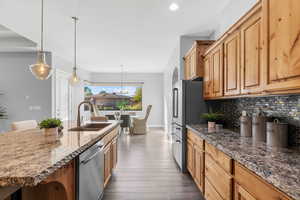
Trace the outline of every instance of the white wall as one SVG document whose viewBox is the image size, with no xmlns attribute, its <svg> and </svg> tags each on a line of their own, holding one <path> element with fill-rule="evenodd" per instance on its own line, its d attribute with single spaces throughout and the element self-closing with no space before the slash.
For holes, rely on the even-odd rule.
<svg viewBox="0 0 300 200">
<path fill-rule="evenodd" d="M 215 27 L 214 33 L 212 37 L 212 39 L 217 39 L 226 32 L 227 29 L 229 28 L 236 22 L 248 11 L 259 1 L 257 0 L 241 0 L 239 1 L 235 0 L 231 0 L 231 1 L 220 14 L 217 18 L 217 23 Z"/>
<path fill-rule="evenodd" d="M 76 120 L 77 116 L 77 108 L 78 104 L 84 100 L 84 83 L 83 81 L 85 80 L 89 81 L 90 79 L 90 72 L 83 70 L 79 68 L 77 72 L 78 72 L 78 75 L 82 81 L 82 83 L 78 84 L 77 86 L 73 86 L 71 91 L 72 95 L 71 100 L 72 98 L 71 113 L 72 113 L 71 120 Z M 53 67 L 67 73 L 71 76 L 71 75 L 73 68 L 73 63 L 66 60 L 56 55 L 54 55 L 52 59 Z M 52 80 L 52 114 L 54 117 L 55 107 L 55 80 L 55 75 Z"/>
<path fill-rule="evenodd" d="M 137 115 L 144 115 L 147 105 L 153 105 L 152 110 L 149 117 L 148 125 L 151 127 L 163 127 L 164 125 L 163 117 L 164 113 L 163 98 L 163 73 L 125 73 L 123 77 L 125 82 L 144 82 L 143 87 L 143 112 L 137 112 Z M 91 82 L 121 82 L 121 73 L 91 73 Z"/>
</svg>

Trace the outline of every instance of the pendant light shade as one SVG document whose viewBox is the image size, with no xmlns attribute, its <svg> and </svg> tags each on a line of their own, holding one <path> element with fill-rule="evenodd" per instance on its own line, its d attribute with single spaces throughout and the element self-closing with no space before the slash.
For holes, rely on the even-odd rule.
<svg viewBox="0 0 300 200">
<path fill-rule="evenodd" d="M 47 64 L 45 59 L 46 53 L 42 51 L 39 51 L 37 57 L 37 63 L 32 65 L 30 65 L 30 68 L 31 72 L 37 79 L 42 80 L 46 80 L 51 76 L 52 72 L 52 68 Z"/>
<path fill-rule="evenodd" d="M 45 80 L 49 78 L 51 76 L 52 72 L 52 67 L 47 64 L 46 61 L 46 53 L 43 48 L 43 39 L 44 21 L 44 0 L 42 0 L 41 7 L 41 51 L 40 49 L 37 53 L 37 60 L 36 64 L 30 65 L 30 70 L 33 75 L 38 79 L 41 80 Z"/>
<path fill-rule="evenodd" d="M 78 18 L 76 17 L 72 17 L 72 18 L 74 21 L 74 64 L 72 76 L 70 77 L 69 81 L 71 85 L 75 85 L 79 84 L 81 80 L 80 79 L 77 73 L 77 24 Z"/>
</svg>

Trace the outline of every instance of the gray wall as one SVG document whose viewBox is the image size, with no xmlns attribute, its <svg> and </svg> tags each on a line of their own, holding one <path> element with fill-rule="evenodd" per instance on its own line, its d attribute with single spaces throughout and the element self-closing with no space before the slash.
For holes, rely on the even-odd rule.
<svg viewBox="0 0 300 200">
<path fill-rule="evenodd" d="M 0 132 L 6 131 L 10 129 L 10 124 L 14 121 L 27 120 L 34 119 L 39 121 L 47 117 L 51 117 L 51 79 L 44 81 L 37 80 L 31 73 L 29 69 L 29 65 L 36 62 L 36 53 L 32 52 L 9 53 L 5 53 L 1 52 L 0 55 L 0 91 L 2 91 L 6 94 L 0 96 L 0 105 L 4 105 L 7 109 L 8 115 L 8 120 L 0 120 Z M 47 61 L 50 65 L 51 60 L 51 56 L 49 53 L 47 57 Z"/>
</svg>

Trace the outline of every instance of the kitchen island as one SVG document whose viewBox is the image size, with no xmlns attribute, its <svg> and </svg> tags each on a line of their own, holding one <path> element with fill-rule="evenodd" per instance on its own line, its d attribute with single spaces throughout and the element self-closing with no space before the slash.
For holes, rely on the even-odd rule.
<svg viewBox="0 0 300 200">
<path fill-rule="evenodd" d="M 108 121 L 102 129 L 93 131 L 84 131 L 80 130 L 76 131 L 70 131 L 70 129 L 76 127 L 76 123 L 68 121 L 64 125 L 64 129 L 60 137 L 50 136 L 46 136 L 42 130 L 36 129 L 21 131 L 8 132 L 0 135 L 0 194 L 0 199 L 5 199 L 6 193 L 1 191 L 12 191 L 18 188 L 26 188 L 22 192 L 22 199 L 28 199 L 31 195 L 31 189 L 36 189 L 47 190 L 42 186 L 55 182 L 61 185 L 54 184 L 55 189 L 61 188 L 67 194 L 61 199 L 75 200 L 76 170 L 76 159 L 80 154 L 88 149 L 97 142 L 102 141 L 104 146 L 110 144 L 117 136 L 120 122 L 116 121 Z M 110 163 L 108 167 L 113 167 Z M 112 158 L 107 160 L 111 162 Z M 113 152 L 116 153 L 115 147 Z M 109 169 L 104 170 L 109 172 Z M 106 174 L 107 178 L 110 175 Z M 34 199 L 32 196 L 30 199 Z"/>
</svg>

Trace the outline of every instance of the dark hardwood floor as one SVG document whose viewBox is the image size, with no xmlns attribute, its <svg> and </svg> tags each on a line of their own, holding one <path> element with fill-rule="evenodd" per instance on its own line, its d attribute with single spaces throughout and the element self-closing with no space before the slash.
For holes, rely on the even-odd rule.
<svg viewBox="0 0 300 200">
<path fill-rule="evenodd" d="M 151 129 L 147 135 L 131 136 L 124 135 L 120 137 L 118 147 L 118 163 L 117 167 L 114 171 L 111 180 L 104 193 L 104 200 L 203 200 L 203 199 L 199 191 L 189 175 L 180 172 L 174 162 L 171 153 L 171 146 L 162 129 Z"/>
</svg>

